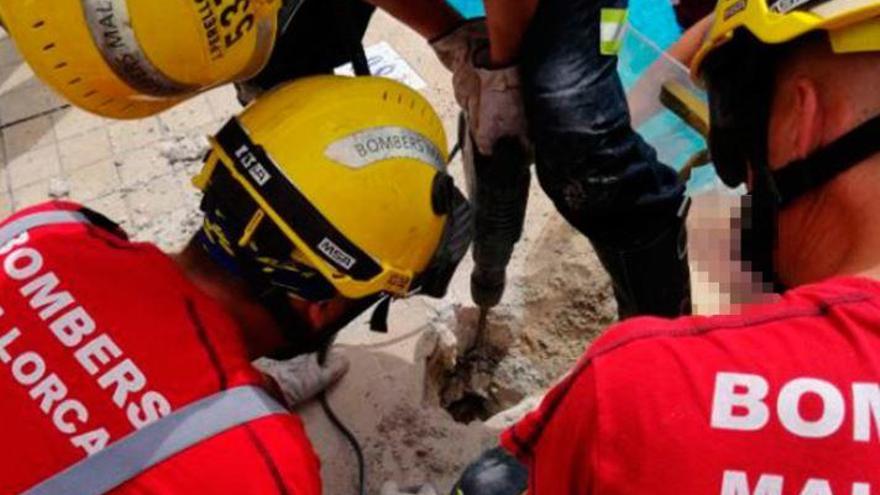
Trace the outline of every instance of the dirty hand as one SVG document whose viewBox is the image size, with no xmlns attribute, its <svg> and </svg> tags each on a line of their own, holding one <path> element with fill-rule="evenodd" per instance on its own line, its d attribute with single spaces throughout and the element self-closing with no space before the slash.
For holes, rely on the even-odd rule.
<svg viewBox="0 0 880 495">
<path fill-rule="evenodd" d="M 390 481 L 386 481 L 381 488 L 380 495 L 437 495 L 437 493 L 433 486 L 429 484 L 425 484 L 421 486 L 402 489 L 398 487 L 397 483 Z"/>
<path fill-rule="evenodd" d="M 291 359 L 275 373 L 277 377 L 289 406 L 295 407 L 315 397 L 341 379 L 347 372 L 349 368 L 349 360 L 340 354 L 330 354 L 323 365 L 318 364 L 317 354 L 307 354 Z"/>
<path fill-rule="evenodd" d="M 451 33 L 430 42 L 438 57 L 453 74 L 453 85 L 456 99 L 466 115 L 470 131 L 479 151 L 484 155 L 491 155 L 496 141 L 504 136 L 516 136 L 528 147 L 527 128 L 518 66 L 511 66 L 499 68 L 490 67 L 488 34 L 483 20 L 467 22 Z"/>
</svg>

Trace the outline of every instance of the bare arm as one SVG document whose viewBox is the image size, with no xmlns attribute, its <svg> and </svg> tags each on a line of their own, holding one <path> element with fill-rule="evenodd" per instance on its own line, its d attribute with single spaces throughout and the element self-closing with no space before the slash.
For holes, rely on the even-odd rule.
<svg viewBox="0 0 880 495">
<path fill-rule="evenodd" d="M 366 0 L 366 1 L 387 12 L 417 32 L 425 38 L 430 40 L 449 32 L 459 25 L 463 20 L 458 12 L 443 0 Z"/>
<path fill-rule="evenodd" d="M 500 66 L 510 65 L 517 60 L 525 33 L 534 15 L 540 0 L 484 0 L 491 43 L 491 61 L 493 65 Z"/>
</svg>

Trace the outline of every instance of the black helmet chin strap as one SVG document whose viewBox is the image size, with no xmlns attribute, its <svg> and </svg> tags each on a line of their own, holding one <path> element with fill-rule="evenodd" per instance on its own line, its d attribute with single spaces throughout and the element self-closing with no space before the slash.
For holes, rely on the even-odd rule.
<svg viewBox="0 0 880 495">
<path fill-rule="evenodd" d="M 752 169 L 755 175 L 750 193 L 751 202 L 748 206 L 749 213 L 742 234 L 743 259 L 751 264 L 751 271 L 763 274 L 764 282 L 772 284 L 775 291 L 781 292 L 786 288 L 776 273 L 773 261 L 773 252 L 776 245 L 779 212 L 803 196 L 822 187 L 840 175 L 874 155 L 880 152 L 880 115 L 858 127 L 804 159 L 793 162 L 781 169 L 770 172 L 766 165 L 766 160 Z"/>
<path fill-rule="evenodd" d="M 773 180 L 779 193 L 780 207 L 784 208 L 802 196 L 821 187 L 858 164 L 864 161 L 880 151 L 880 114 L 857 127 L 848 133 L 802 160 L 796 161 L 772 173 Z"/>
</svg>

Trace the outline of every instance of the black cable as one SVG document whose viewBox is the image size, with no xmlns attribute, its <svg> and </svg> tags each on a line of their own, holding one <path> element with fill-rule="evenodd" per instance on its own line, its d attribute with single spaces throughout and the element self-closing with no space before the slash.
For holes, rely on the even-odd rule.
<svg viewBox="0 0 880 495">
<path fill-rule="evenodd" d="M 358 473 L 359 495 L 366 495 L 366 466 L 362 448 L 356 437 L 351 431 L 339 418 L 330 405 L 326 395 L 326 391 L 321 391 L 317 398 L 325 414 L 331 423 L 343 436 L 349 444 L 354 452 L 357 460 L 359 475 Z M 323 366 L 326 362 L 327 357 L 335 339 L 334 335 L 318 353 L 317 358 L 319 365 Z"/>
<path fill-rule="evenodd" d="M 327 399 L 326 394 L 322 391 L 318 397 L 322 409 L 335 428 L 343 435 L 354 451 L 357 461 L 359 474 L 358 478 L 359 492 L 360 495 L 366 495 L 366 469 L 365 460 L 362 448 L 354 434 L 342 423 L 331 407 Z"/>
</svg>

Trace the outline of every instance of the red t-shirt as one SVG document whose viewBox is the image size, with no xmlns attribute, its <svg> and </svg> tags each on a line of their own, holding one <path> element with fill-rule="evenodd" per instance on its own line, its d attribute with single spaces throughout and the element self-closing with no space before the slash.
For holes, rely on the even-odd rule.
<svg viewBox="0 0 880 495">
<path fill-rule="evenodd" d="M 233 320 L 211 299 L 191 284 L 171 259 L 150 244 L 132 243 L 94 224 L 65 224 L 35 228 L 0 249 L 0 430 L 4 446 L 0 471 L 0 494 L 20 493 L 150 422 L 192 402 L 233 386 L 265 384 L 262 375 L 252 366 Z M 112 494 L 320 494 L 319 463 L 298 418 L 291 414 L 277 414 L 236 427 L 185 450 L 114 490 Z M 80 209 L 77 204 L 54 202 L 18 213 L 15 218 L 39 211 Z"/>
<path fill-rule="evenodd" d="M 756 307 L 739 316 L 691 317 L 674 320 L 635 318 L 611 329 L 591 347 L 574 371 L 548 394 L 540 408 L 503 434 L 502 442 L 530 468 L 530 495 L 600 494 L 867 495 L 880 492 L 880 283 L 860 278 L 839 278 L 789 291 L 777 303 Z"/>
</svg>

